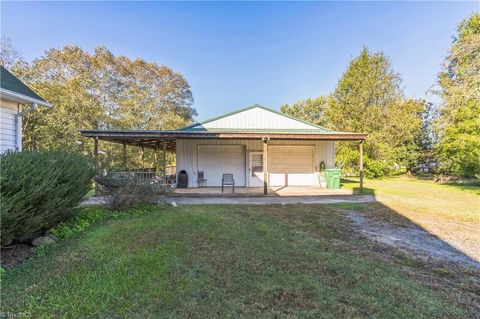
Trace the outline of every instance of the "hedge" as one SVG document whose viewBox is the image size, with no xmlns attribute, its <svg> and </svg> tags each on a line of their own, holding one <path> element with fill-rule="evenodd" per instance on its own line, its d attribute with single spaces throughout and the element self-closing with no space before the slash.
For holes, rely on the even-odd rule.
<svg viewBox="0 0 480 319">
<path fill-rule="evenodd" d="M 38 151 L 8 152 L 0 156 L 1 166 L 0 170 L 1 232 L 1 246 L 7 245 L 14 241 L 25 241 L 38 235 L 72 216 L 72 209 L 79 204 L 91 187 L 94 174 L 94 167 L 87 158 L 78 154 L 60 150 L 36 152 Z"/>
</svg>

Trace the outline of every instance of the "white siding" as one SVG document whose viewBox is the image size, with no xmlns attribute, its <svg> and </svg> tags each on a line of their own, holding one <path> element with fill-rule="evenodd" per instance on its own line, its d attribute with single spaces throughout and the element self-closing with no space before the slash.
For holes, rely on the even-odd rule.
<svg viewBox="0 0 480 319">
<path fill-rule="evenodd" d="M 21 149 L 21 118 L 16 116 L 20 109 L 17 103 L 12 102 L 1 98 L 0 111 L 0 152 L 3 152 L 9 150 Z"/>
<path fill-rule="evenodd" d="M 218 128 L 241 129 L 319 129 L 316 127 L 296 120 L 264 109 L 259 107 L 250 109 L 234 114 L 203 124 L 202 126 L 206 128 Z"/>
<path fill-rule="evenodd" d="M 263 151 L 263 144 L 261 140 L 230 140 L 208 139 L 177 139 L 176 148 L 176 159 L 177 173 L 181 170 L 186 170 L 189 178 L 188 187 L 196 187 L 198 165 L 198 161 L 197 157 L 198 153 L 198 145 L 245 145 L 247 153 L 251 151 Z M 333 168 L 335 164 L 334 155 L 334 141 L 305 141 L 283 140 L 271 140 L 268 144 L 275 145 L 310 145 L 315 146 L 314 171 L 317 172 L 321 161 L 325 162 L 326 168 Z M 318 179 L 314 177 L 311 178 L 317 183 Z"/>
<path fill-rule="evenodd" d="M 222 178 L 222 174 L 227 173 L 233 174 L 236 186 L 246 186 L 246 168 L 245 149 L 244 145 L 198 145 L 198 171 L 204 171 L 204 178 L 207 179 L 206 186 L 221 186 Z"/>
</svg>

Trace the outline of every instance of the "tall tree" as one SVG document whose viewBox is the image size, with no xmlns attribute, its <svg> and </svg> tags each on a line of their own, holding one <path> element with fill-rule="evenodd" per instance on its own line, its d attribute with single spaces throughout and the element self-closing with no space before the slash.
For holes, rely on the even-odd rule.
<svg viewBox="0 0 480 319">
<path fill-rule="evenodd" d="M 1 46 L 0 57 L 0 65 L 1 65 L 10 70 L 17 64 L 19 63 L 23 63 L 24 62 L 19 51 L 14 47 L 11 39 L 5 36 L 2 36 L 0 41 Z"/>
<path fill-rule="evenodd" d="M 370 53 L 367 48 L 363 48 L 359 56 L 352 60 L 339 81 L 333 95 L 335 102 L 328 112 L 328 116 L 338 130 L 353 131 L 371 133 L 377 133 L 385 124 L 388 107 L 403 97 L 400 85 L 402 81 L 399 75 L 393 71 L 389 59 L 382 53 Z"/>
<path fill-rule="evenodd" d="M 297 102 L 291 106 L 283 106 L 282 111 L 286 113 L 336 130 L 368 133 L 369 137 L 365 145 L 365 166 L 367 175 L 376 177 L 386 174 L 396 165 L 406 166 L 408 171 L 418 163 L 423 147 L 420 142 L 422 138 L 422 126 L 426 123 L 422 119 L 429 105 L 422 100 L 406 99 L 401 89 L 401 77 L 393 71 L 389 60 L 383 53 L 371 53 L 367 48 L 363 48 L 359 55 L 353 59 L 339 81 L 335 90 L 331 96 Z M 357 143 L 338 143 L 336 149 L 338 165 L 351 169 L 358 167 L 358 148 Z"/>
<path fill-rule="evenodd" d="M 459 25 L 456 36 L 445 62 L 444 70 L 439 75 L 439 83 L 441 87 L 441 93 L 444 103 L 440 111 L 439 128 L 440 139 L 437 151 L 440 158 L 442 167 L 445 172 L 470 176 L 480 175 L 480 13 L 474 13 Z"/>
<path fill-rule="evenodd" d="M 330 96 L 322 96 L 315 98 L 310 98 L 296 102 L 291 105 L 286 104 L 281 107 L 281 112 L 287 114 L 296 118 L 304 120 L 317 125 L 324 126 L 328 124 L 325 113 L 326 113 L 329 104 L 332 100 Z"/>
<path fill-rule="evenodd" d="M 83 152 L 92 152 L 91 141 L 81 139 L 79 129 L 174 129 L 190 123 L 197 112 L 192 107 L 193 99 L 189 84 L 181 74 L 175 72 L 168 67 L 147 62 L 141 59 L 132 60 L 122 56 L 116 56 L 104 47 L 99 47 L 92 54 L 73 44 L 60 49 L 50 49 L 41 57 L 29 64 L 21 65 L 13 70 L 37 92 L 55 107 L 47 110 L 40 109 L 26 114 L 24 124 L 25 148 L 46 148 L 62 146 L 76 149 Z M 111 160 L 120 157 L 120 148 L 113 145 L 102 145 L 107 157 Z M 131 150 L 132 153 L 139 150 Z"/>
</svg>

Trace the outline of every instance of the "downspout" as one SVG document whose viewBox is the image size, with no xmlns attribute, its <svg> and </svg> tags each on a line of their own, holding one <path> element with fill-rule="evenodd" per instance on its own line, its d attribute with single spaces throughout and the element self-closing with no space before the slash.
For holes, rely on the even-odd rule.
<svg viewBox="0 0 480 319">
<path fill-rule="evenodd" d="M 34 111 L 38 106 L 38 104 L 36 103 L 29 104 L 32 106 L 27 109 L 28 110 L 23 111 L 23 108 L 21 103 L 17 104 L 17 114 L 15 114 L 15 128 L 16 144 L 16 148 L 18 151 L 22 151 L 22 143 L 23 139 L 22 124 L 23 115 L 30 112 Z"/>
</svg>

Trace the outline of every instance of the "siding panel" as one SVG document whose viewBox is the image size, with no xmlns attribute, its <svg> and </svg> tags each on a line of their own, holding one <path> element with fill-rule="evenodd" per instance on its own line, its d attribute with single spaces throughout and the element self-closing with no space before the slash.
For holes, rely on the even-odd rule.
<svg viewBox="0 0 480 319">
<path fill-rule="evenodd" d="M 20 141 L 16 141 L 21 137 L 21 130 L 17 132 L 17 125 L 21 128 L 21 121 L 17 119 L 16 115 L 19 109 L 17 104 L 7 100 L 1 99 L 0 112 L 0 152 L 3 152 L 7 150 L 13 150 L 17 148 L 21 148 Z"/>
<path fill-rule="evenodd" d="M 263 144 L 261 140 L 235 140 L 195 139 L 177 139 L 176 152 L 177 173 L 181 170 L 186 170 L 189 177 L 188 187 L 196 187 L 197 173 L 198 168 L 197 151 L 198 145 L 245 145 L 247 153 L 251 151 L 263 151 Z M 318 178 L 316 178 L 316 173 L 318 170 L 320 162 L 324 161 L 327 168 L 333 168 L 335 164 L 334 155 L 334 141 L 309 141 L 275 140 L 271 140 L 268 145 L 308 145 L 315 146 L 314 157 L 314 171 L 316 172 L 311 174 L 312 183 L 318 186 Z"/>
<path fill-rule="evenodd" d="M 282 115 L 271 112 L 262 108 L 257 107 L 251 109 L 215 120 L 204 124 L 203 127 L 208 128 L 254 129 L 317 129 L 317 127 L 290 118 Z"/>
</svg>

